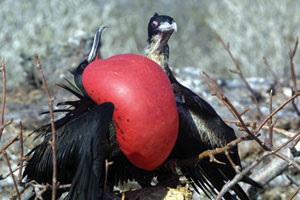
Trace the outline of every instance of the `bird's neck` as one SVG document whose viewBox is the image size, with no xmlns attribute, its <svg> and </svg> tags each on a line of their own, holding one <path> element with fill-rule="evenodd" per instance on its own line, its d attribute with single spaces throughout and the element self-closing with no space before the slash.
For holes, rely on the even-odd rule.
<svg viewBox="0 0 300 200">
<path fill-rule="evenodd" d="M 164 70 L 164 66 L 167 62 L 168 64 L 169 52 L 169 48 L 167 43 L 163 42 L 162 41 L 160 37 L 155 37 L 148 41 L 149 43 L 145 49 L 146 57 L 152 60 L 162 67 Z"/>
</svg>

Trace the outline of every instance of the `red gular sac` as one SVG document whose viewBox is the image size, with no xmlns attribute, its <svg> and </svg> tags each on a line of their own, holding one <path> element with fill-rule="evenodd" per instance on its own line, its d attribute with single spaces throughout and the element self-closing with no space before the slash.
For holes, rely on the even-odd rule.
<svg viewBox="0 0 300 200">
<path fill-rule="evenodd" d="M 131 162 L 138 167 L 147 170 L 153 170 L 164 162 L 173 148 L 177 138 L 179 124 L 177 107 L 171 85 L 167 76 L 158 64 L 147 58 L 139 55 L 131 54 L 121 54 L 106 59 L 96 60 L 89 64 L 84 71 L 82 77 L 83 86 L 90 97 L 99 104 L 106 102 L 112 102 L 115 108 L 113 119 L 119 144 L 122 151 Z"/>
</svg>

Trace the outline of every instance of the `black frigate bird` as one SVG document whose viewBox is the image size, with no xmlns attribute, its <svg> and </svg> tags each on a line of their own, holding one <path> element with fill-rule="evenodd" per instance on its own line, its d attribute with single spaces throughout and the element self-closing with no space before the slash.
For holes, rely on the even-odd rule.
<svg viewBox="0 0 300 200">
<path fill-rule="evenodd" d="M 177 25 L 172 17 L 155 14 L 148 23 L 148 44 L 145 50 L 146 56 L 159 64 L 167 74 L 172 85 L 176 100 L 179 116 L 179 131 L 177 140 L 174 148 L 168 160 L 175 159 L 184 159 L 195 156 L 206 150 L 213 149 L 224 146 L 236 138 L 235 131 L 224 122 L 212 107 L 212 106 L 192 91 L 179 83 L 173 75 L 168 65 L 169 53 L 168 41 L 173 32 L 177 30 Z M 181 168 L 182 173 L 193 180 L 195 184 L 203 190 L 207 196 L 212 196 L 216 194 L 216 190 L 220 191 L 225 183 L 236 175 L 235 169 L 232 166 L 224 154 L 219 154 L 214 157 L 219 161 L 225 164 L 210 162 L 208 158 L 202 160 L 195 166 L 187 166 Z M 250 198 L 237 183 L 232 189 L 240 199 L 245 200 Z M 241 166 L 241 162 L 238 153 L 238 147 L 231 148 L 230 156 L 237 166 Z M 242 180 L 257 187 L 261 187 L 260 185 L 245 175 Z M 235 198 L 231 193 L 227 192 L 223 197 L 227 200 Z"/>
<path fill-rule="evenodd" d="M 105 27 L 98 28 L 94 37 L 93 45 L 88 58 L 79 64 L 74 73 L 74 79 L 76 86 L 69 81 L 67 85 L 59 85 L 64 89 L 70 92 L 80 100 L 63 102 L 58 104 L 58 106 L 68 106 L 68 110 L 63 108 L 55 110 L 55 112 L 66 113 L 63 117 L 55 121 L 56 134 L 57 138 L 57 181 L 61 184 L 67 184 L 72 183 L 67 199 L 78 199 L 80 200 L 89 199 L 93 200 L 102 198 L 107 199 L 120 199 L 117 197 L 103 191 L 105 169 L 103 167 L 105 158 L 114 163 L 109 167 L 107 184 L 110 189 L 119 183 L 125 183 L 129 180 L 137 180 L 141 186 L 149 186 L 156 171 L 147 171 L 136 167 L 132 164 L 129 161 L 121 151 L 117 142 L 113 126 L 111 122 L 114 109 L 114 105 L 109 102 L 98 105 L 86 94 L 81 79 L 82 73 L 87 65 L 96 59 L 100 58 L 100 44 L 101 34 Z M 44 137 L 43 141 L 32 150 L 28 155 L 32 155 L 25 168 L 23 175 L 27 177 L 27 181 L 35 180 L 39 183 L 52 183 L 52 171 L 53 167 L 52 160 L 52 149 L 49 142 L 52 138 L 50 125 L 46 125 L 35 131 L 38 137 Z M 51 199 L 51 191 L 47 191 L 43 196 L 44 199 Z M 67 190 L 59 189 L 57 197 Z"/>
</svg>

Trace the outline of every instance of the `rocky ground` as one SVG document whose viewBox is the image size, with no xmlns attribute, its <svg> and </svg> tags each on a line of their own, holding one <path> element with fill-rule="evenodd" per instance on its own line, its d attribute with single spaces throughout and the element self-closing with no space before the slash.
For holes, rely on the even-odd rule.
<svg viewBox="0 0 300 200">
<path fill-rule="evenodd" d="M 7 101 L 5 115 L 5 120 L 14 119 L 14 123 L 5 129 L 0 144 L 1 149 L 4 144 L 19 133 L 20 127 L 19 122 L 22 121 L 24 138 L 24 150 L 27 154 L 39 141 L 27 136 L 36 128 L 50 121 L 47 115 L 41 116 L 40 113 L 48 109 L 47 98 L 41 84 L 39 76 L 34 68 L 34 63 L 31 55 L 23 55 L 23 64 L 28 69 L 27 83 L 10 90 L 7 94 Z M 210 74 L 222 90 L 239 112 L 242 112 L 248 105 L 252 109 L 245 114 L 244 120 L 259 123 L 262 119 L 268 115 L 269 110 L 268 103 L 269 90 L 272 86 L 276 93 L 273 97 L 273 109 L 277 108 L 280 104 L 284 102 L 291 94 L 289 78 L 281 78 L 284 94 L 279 90 L 278 86 L 274 85 L 274 81 L 272 77 L 256 77 L 247 79 L 252 88 L 256 91 L 263 116 L 258 116 L 256 107 L 251 100 L 249 92 L 238 77 L 232 80 L 224 79 L 219 75 Z M 71 78 L 68 70 L 77 65 L 87 54 L 91 40 L 91 38 L 81 39 L 78 44 L 80 48 L 73 43 L 52 46 L 49 50 L 50 54 L 47 58 L 41 57 L 41 59 L 47 79 L 50 83 L 52 95 L 56 97 L 55 103 L 68 100 L 72 97 L 54 84 L 63 82 L 63 77 Z M 190 88 L 209 102 L 213 106 L 223 119 L 230 120 L 235 119 L 228 109 L 216 97 L 211 95 L 212 91 L 206 85 L 200 75 L 203 70 L 192 66 L 174 70 L 179 81 Z M 287 199 L 296 189 L 299 185 L 300 173 L 290 165 L 284 173 L 265 185 L 258 199 Z M 290 103 L 273 118 L 278 121 L 275 127 L 294 133 L 298 132 L 300 125 L 300 119 L 296 114 Z M 243 163 L 243 167 L 248 166 L 262 151 L 260 147 L 253 141 L 245 141 L 240 144 L 239 148 Z M 12 179 L 10 177 L 0 181 L 0 199 L 8 199 L 10 191 L 14 191 Z M 18 141 L 7 150 L 11 164 L 14 168 L 18 162 L 20 149 Z M 193 195 L 181 188 L 170 192 L 170 194 L 176 194 L 180 191 L 185 191 L 177 195 L 178 199 L 191 199 Z M 274 147 L 278 146 L 287 140 L 287 137 L 275 131 L 274 136 Z M 6 174 L 8 170 L 4 157 L 0 154 L 0 174 Z M 270 162 L 273 158 L 269 158 L 264 161 L 254 169 L 253 174 L 259 174 L 264 165 Z M 54 64 L 64 67 L 54 69 L 61 71 L 53 71 L 48 67 Z M 234 124 L 231 124 L 235 129 L 238 136 L 242 134 Z M 194 194 L 194 200 L 200 197 L 196 194 Z M 147 199 L 156 199 L 159 197 L 155 196 Z M 300 194 L 293 199 L 300 199 Z M 73 49 L 79 49 L 74 54 Z M 172 196 L 167 199 L 173 199 L 176 197 Z M 297 149 L 300 150 L 299 143 Z M 264 135 L 263 131 L 260 135 Z"/>
</svg>

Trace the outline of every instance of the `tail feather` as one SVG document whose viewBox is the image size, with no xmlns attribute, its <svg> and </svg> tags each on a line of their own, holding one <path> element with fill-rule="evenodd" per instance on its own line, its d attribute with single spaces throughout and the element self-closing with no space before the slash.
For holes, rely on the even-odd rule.
<svg viewBox="0 0 300 200">
<path fill-rule="evenodd" d="M 249 177 L 248 176 L 244 176 L 242 180 L 242 181 L 251 185 L 257 188 L 262 189 L 263 189 L 263 186 Z"/>
<path fill-rule="evenodd" d="M 181 170 L 184 174 L 184 175 L 192 179 L 194 183 L 193 186 L 197 192 L 199 192 L 197 188 L 197 187 L 201 189 L 205 194 L 207 197 L 211 199 L 211 198 L 216 197 L 217 193 L 221 190 L 227 181 L 230 180 L 226 175 L 226 171 L 224 171 L 220 169 L 215 166 L 215 163 L 207 162 L 201 162 L 196 166 L 191 166 L 185 167 Z M 239 198 L 239 199 L 244 200 L 249 200 L 248 196 L 241 187 L 237 184 L 232 188 L 232 189 Z M 233 195 L 228 192 L 226 192 L 223 198 L 227 200 L 231 200 L 236 198 Z"/>
<path fill-rule="evenodd" d="M 194 167 L 190 166 L 188 167 L 184 167 L 182 170 L 182 171 L 187 178 L 191 178 L 194 182 L 192 185 L 194 189 L 197 193 L 200 193 L 197 187 L 198 186 L 204 193 L 209 199 L 217 194 L 215 189 L 214 188 L 208 180 L 198 171 L 197 167 Z"/>
</svg>

